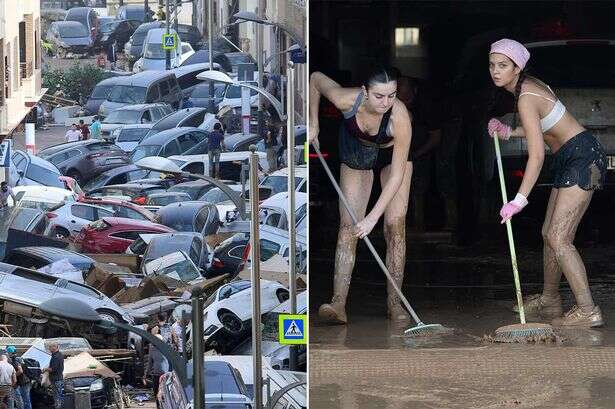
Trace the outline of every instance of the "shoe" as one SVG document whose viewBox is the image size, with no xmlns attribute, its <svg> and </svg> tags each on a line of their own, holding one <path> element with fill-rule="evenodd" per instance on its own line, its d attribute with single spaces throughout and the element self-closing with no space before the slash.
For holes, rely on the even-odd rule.
<svg viewBox="0 0 615 409">
<path fill-rule="evenodd" d="M 319 309 L 318 313 L 320 318 L 327 323 L 341 325 L 347 324 L 347 318 L 344 306 L 337 304 L 322 304 Z"/>
<path fill-rule="evenodd" d="M 575 306 L 562 317 L 552 320 L 552 326 L 563 327 L 581 327 L 588 328 L 604 326 L 604 321 L 602 315 L 601 310 L 598 306 L 594 306 L 591 312 L 587 313 L 582 311 L 579 307 Z"/>
<path fill-rule="evenodd" d="M 549 300 L 540 294 L 536 294 L 527 297 L 524 301 L 524 312 L 528 315 L 541 315 L 549 317 L 561 317 L 563 312 L 561 301 L 559 297 L 554 300 Z M 515 313 L 519 313 L 518 305 L 516 302 L 512 309 Z"/>
</svg>

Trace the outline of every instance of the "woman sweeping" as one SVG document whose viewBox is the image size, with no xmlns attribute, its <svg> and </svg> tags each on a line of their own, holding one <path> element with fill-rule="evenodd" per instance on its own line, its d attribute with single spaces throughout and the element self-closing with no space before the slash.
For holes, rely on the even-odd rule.
<svg viewBox="0 0 615 409">
<path fill-rule="evenodd" d="M 330 304 L 323 304 L 318 311 L 323 320 L 344 325 L 347 321 L 345 306 L 355 260 L 357 240 L 368 235 L 380 218 L 384 215 L 384 233 L 387 246 L 386 264 L 397 285 L 401 288 L 404 276 L 406 243 L 405 238 L 405 228 L 412 169 L 412 164 L 409 160 L 409 150 L 411 138 L 411 128 L 409 114 L 404 105 L 396 99 L 398 70 L 391 68 L 380 68 L 368 74 L 361 88 L 344 88 L 320 72 L 312 73 L 310 80 L 309 134 L 310 142 L 317 142 L 319 127 L 318 111 L 321 95 L 333 103 L 344 114 L 344 121 L 340 128 L 339 143 L 341 164 L 340 181 L 341 189 L 360 221 L 354 227 L 351 217 L 340 202 L 340 225 L 336 249 L 334 280 L 334 293 Z M 387 282 L 388 298 L 388 313 L 390 318 L 401 318 L 407 316 L 391 284 Z M 371 191 L 374 175 L 380 178 L 382 191 L 374 207 L 366 214 L 366 210 Z"/>
<path fill-rule="evenodd" d="M 494 84 L 513 94 L 515 99 L 515 111 L 512 128 L 494 118 L 489 121 L 488 128 L 491 137 L 495 132 L 501 140 L 513 137 L 526 137 L 529 156 L 521 185 L 515 198 L 503 206 L 500 212 L 502 223 L 521 211 L 528 203 L 527 199 L 541 171 L 545 154 L 544 143 L 548 145 L 553 155 L 554 180 L 542 230 L 544 242 L 544 286 L 542 294 L 527 297 L 524 307 L 526 312 L 556 318 L 552 321 L 554 326 L 597 327 L 605 324 L 600 308 L 594 303 L 589 287 L 585 266 L 573 243 L 577 227 L 589 204 L 594 190 L 602 188 L 606 173 L 606 155 L 599 141 L 570 114 L 548 85 L 526 74 L 524 69 L 531 53 L 521 44 L 511 39 L 502 39 L 492 44 L 489 57 L 489 69 Z M 563 272 L 574 294 L 577 305 L 563 316 L 559 285 Z M 521 127 L 516 127 L 517 113 L 521 120 Z"/>
</svg>

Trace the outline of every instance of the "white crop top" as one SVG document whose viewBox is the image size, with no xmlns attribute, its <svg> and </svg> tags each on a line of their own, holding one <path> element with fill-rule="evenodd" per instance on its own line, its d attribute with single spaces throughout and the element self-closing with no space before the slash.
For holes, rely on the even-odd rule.
<svg viewBox="0 0 615 409">
<path fill-rule="evenodd" d="M 524 95 L 532 95 L 540 97 L 554 103 L 554 105 L 549 113 L 545 117 L 540 120 L 542 131 L 543 133 L 548 131 L 550 129 L 565 115 L 566 109 L 562 102 L 559 99 L 555 101 L 542 95 L 536 93 L 528 92 L 524 92 L 519 95 L 520 97 Z M 551 88 L 547 86 L 550 91 L 552 92 Z"/>
</svg>

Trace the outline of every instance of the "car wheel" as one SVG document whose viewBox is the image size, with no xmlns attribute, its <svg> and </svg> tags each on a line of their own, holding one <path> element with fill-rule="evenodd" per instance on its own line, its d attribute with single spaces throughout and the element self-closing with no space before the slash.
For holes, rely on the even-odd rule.
<svg viewBox="0 0 615 409">
<path fill-rule="evenodd" d="M 108 310 L 98 310 L 97 312 L 99 315 L 101 320 L 103 320 L 118 323 L 122 322 L 122 318 L 116 313 L 112 311 Z"/>
<path fill-rule="evenodd" d="M 243 328 L 243 324 L 241 320 L 233 313 L 229 311 L 224 311 L 219 314 L 219 319 L 225 329 L 232 334 L 238 334 L 242 332 Z"/>
<path fill-rule="evenodd" d="M 83 185 L 82 177 L 80 173 L 79 172 L 75 170 L 70 170 L 72 171 L 67 172 L 66 176 L 70 177 L 76 180 L 79 185 Z"/>
<path fill-rule="evenodd" d="M 290 298 L 289 291 L 288 291 L 284 289 L 279 289 L 278 291 L 277 289 L 276 295 L 280 303 L 282 303 L 286 301 Z"/>
<path fill-rule="evenodd" d="M 56 227 L 55 230 L 55 238 L 62 240 L 65 240 L 69 238 L 71 236 L 70 235 L 69 231 L 65 229 L 60 227 Z"/>
</svg>

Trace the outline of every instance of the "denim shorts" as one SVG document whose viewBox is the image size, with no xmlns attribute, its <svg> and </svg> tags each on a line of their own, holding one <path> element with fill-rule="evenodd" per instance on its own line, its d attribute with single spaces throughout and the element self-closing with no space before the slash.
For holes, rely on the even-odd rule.
<svg viewBox="0 0 615 409">
<path fill-rule="evenodd" d="M 577 185 L 584 190 L 590 190 L 601 189 L 605 182 L 607 167 L 607 159 L 604 149 L 598 140 L 588 131 L 583 131 L 570 139 L 554 154 L 553 158 L 552 169 L 554 175 L 553 188 L 564 188 Z"/>
<path fill-rule="evenodd" d="M 393 145 L 386 147 L 382 147 L 375 144 L 370 144 L 364 143 L 356 137 L 348 133 L 343 124 L 341 125 L 339 133 L 339 147 L 340 161 L 352 169 L 361 170 L 373 170 L 377 175 L 383 169 L 391 164 L 393 153 Z M 410 152 L 408 155 L 408 161 L 412 161 Z"/>
</svg>

